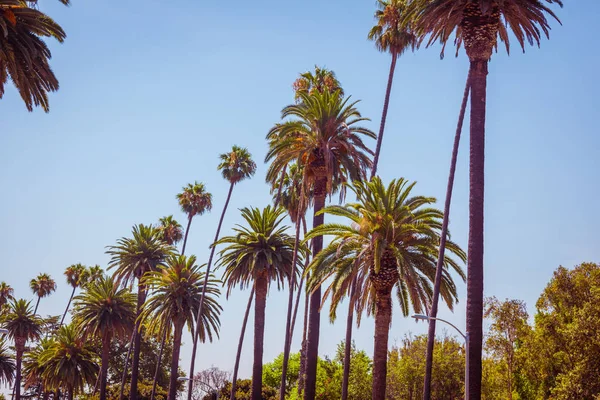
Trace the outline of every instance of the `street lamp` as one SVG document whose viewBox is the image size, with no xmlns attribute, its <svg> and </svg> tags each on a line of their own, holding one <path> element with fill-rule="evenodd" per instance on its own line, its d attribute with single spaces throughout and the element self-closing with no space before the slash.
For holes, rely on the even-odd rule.
<svg viewBox="0 0 600 400">
<path fill-rule="evenodd" d="M 427 321 L 434 320 L 446 323 L 455 329 L 465 340 L 465 399 L 468 400 L 469 398 L 469 332 L 464 333 L 453 324 L 443 319 L 439 318 L 432 317 L 422 314 L 415 314 L 411 316 L 416 320 L 423 320 Z"/>
</svg>

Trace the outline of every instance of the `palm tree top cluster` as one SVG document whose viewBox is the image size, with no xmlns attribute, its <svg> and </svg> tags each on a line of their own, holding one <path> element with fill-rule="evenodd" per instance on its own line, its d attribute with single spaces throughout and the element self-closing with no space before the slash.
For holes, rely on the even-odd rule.
<svg viewBox="0 0 600 400">
<path fill-rule="evenodd" d="M 308 400 L 316 399 L 321 312 L 328 305 L 330 323 L 336 323 L 338 307 L 347 299 L 342 400 L 347 400 L 353 328 L 365 314 L 374 318 L 372 400 L 386 399 L 389 335 L 395 303 L 405 318 L 413 312 L 428 315 L 429 329 L 423 399 L 430 400 L 433 349 L 439 297 L 451 311 L 459 299 L 455 277 L 467 281 L 466 305 L 468 344 L 465 398 L 481 399 L 483 325 L 483 239 L 485 126 L 488 64 L 500 41 L 510 51 L 510 40 L 516 40 L 524 52 L 526 44 L 539 45 L 542 37 L 549 37 L 551 22 L 561 23 L 551 6 L 564 6 L 560 0 L 378 0 L 374 25 L 367 35 L 377 49 L 392 56 L 378 133 L 366 127 L 370 120 L 359 111 L 361 103 L 346 92 L 334 71 L 318 66 L 293 80 L 290 103 L 282 108 L 280 120 L 266 133 L 266 178 L 274 204 L 241 208 L 242 224 L 231 227 L 231 235 L 220 234 L 235 186 L 254 176 L 258 167 L 247 149 L 236 145 L 218 157 L 217 170 L 230 185 L 212 242 L 202 244 L 211 250 L 207 261 L 186 253 L 192 222 L 213 209 L 213 196 L 199 180 L 185 185 L 175 199 L 188 220 L 184 227 L 169 214 L 154 224 L 135 224 L 130 235 L 107 247 L 109 276 L 100 266 L 71 265 L 63 272 L 71 294 L 64 314 L 45 319 L 37 314 L 39 304 L 60 286 L 45 272 L 30 281 L 30 288 L 36 299 L 35 308 L 25 299 L 15 298 L 13 289 L 5 282 L 0 283 L 0 324 L 9 334 L 0 340 L 0 383 L 13 383 L 16 400 L 25 395 L 72 399 L 80 395 L 98 395 L 100 399 L 175 398 L 187 386 L 187 400 L 192 400 L 195 363 L 203 342 L 219 340 L 222 308 L 221 288 L 226 287 L 226 299 L 234 289 L 250 290 L 231 381 L 231 400 L 237 397 L 237 377 L 248 316 L 254 303 L 253 354 L 251 400 L 261 400 L 263 395 L 263 361 L 265 327 L 275 320 L 266 305 L 270 289 L 287 290 L 288 296 L 279 400 L 292 396 L 286 378 L 295 324 L 302 299 L 304 312 L 299 377 L 295 396 Z M 435 207 L 436 198 L 415 194 L 417 184 L 401 176 L 386 183 L 377 175 L 396 64 L 407 51 L 441 42 L 441 55 L 452 38 L 458 54 L 463 47 L 470 63 L 457 126 L 443 212 Z M 49 36 L 61 42 L 67 37 L 61 27 L 37 9 L 37 1 L 0 0 L 0 99 L 9 76 L 30 111 L 36 105 L 48 111 L 48 93 L 58 89 L 58 81 L 49 66 L 51 54 L 45 41 Z M 462 125 L 470 98 L 469 238 L 467 252 L 449 237 L 449 212 Z M 141 365 L 148 363 L 142 347 L 149 339 L 159 343 L 151 387 L 147 394 Z M 186 384 L 181 384 L 179 364 L 183 333 L 186 326 L 192 337 L 191 361 Z M 168 359 L 168 384 L 158 387 L 166 348 L 172 349 Z M 118 367 L 113 367 L 116 342 L 125 344 Z M 8 339 L 14 343 L 14 358 L 8 347 Z M 312 227 L 306 224 L 312 210 Z M 332 215 L 337 222 L 326 222 Z"/>
</svg>

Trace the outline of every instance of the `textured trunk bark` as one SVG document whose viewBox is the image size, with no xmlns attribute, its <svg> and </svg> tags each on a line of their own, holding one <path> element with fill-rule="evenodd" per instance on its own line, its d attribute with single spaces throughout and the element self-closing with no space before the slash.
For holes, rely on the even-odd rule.
<svg viewBox="0 0 600 400">
<path fill-rule="evenodd" d="M 164 347 L 167 335 L 167 331 L 166 327 L 163 331 L 158 357 L 153 380 L 153 383 L 151 395 L 151 400 L 154 400 L 156 389 L 158 376 L 160 369 L 163 351 L 164 351 Z"/>
<path fill-rule="evenodd" d="M 388 341 L 389 331 L 391 320 L 392 305 L 391 298 L 391 288 L 387 290 L 378 290 L 376 295 L 375 328 L 373 366 L 373 375 L 372 400 L 385 400 L 386 387 L 387 365 Z"/>
<path fill-rule="evenodd" d="M 451 202 L 454 180 L 458 153 L 464 117 L 470 90 L 469 73 L 463 95 L 454 141 L 451 159 L 446 195 L 441 233 L 441 237 L 434 283 L 434 288 L 431 308 L 429 312 L 429 316 L 435 318 L 437 315 L 440 289 L 441 285 L 443 268 L 443 262 L 445 255 L 445 249 L 449 220 Z M 423 400 L 430 400 L 431 392 L 431 382 L 433 359 L 433 353 L 435 341 L 436 321 L 434 318 L 429 320 L 426 360 L 426 366 L 423 396 Z"/>
<path fill-rule="evenodd" d="M 188 218 L 188 222 L 185 233 L 182 248 L 181 255 L 184 255 L 185 253 L 186 246 L 189 232 L 193 216 L 189 216 Z"/>
<path fill-rule="evenodd" d="M 36 302 L 35 310 L 34 308 L 34 314 L 37 314 L 37 310 L 40 302 L 41 297 L 39 295 Z"/>
<path fill-rule="evenodd" d="M 182 317 L 178 320 L 174 322 L 174 332 L 173 347 L 171 365 L 170 374 L 169 391 L 167 400 L 177 400 L 177 392 L 178 370 L 180 350 L 182 338 L 182 333 L 185 322 Z"/>
<path fill-rule="evenodd" d="M 232 379 L 232 387 L 231 391 L 230 400 L 235 400 L 235 393 L 237 389 L 237 378 L 238 374 L 242 348 L 249 314 L 254 297 L 255 288 L 253 287 L 250 294 L 242 325 L 242 326 L 236 357 Z"/>
<path fill-rule="evenodd" d="M 306 353 L 306 372 L 304 394 L 304 400 L 314 400 L 316 393 L 316 381 L 320 327 L 321 286 L 319 286 L 313 292 L 310 297 L 310 303 L 308 333 Z M 320 226 L 324 223 L 324 214 L 317 215 L 325 206 L 327 177 L 317 178 L 314 190 L 314 205 L 313 228 Z M 323 249 L 323 237 L 319 236 L 312 239 L 312 250 L 314 257 Z"/>
<path fill-rule="evenodd" d="M 379 160 L 382 142 L 388 109 L 393 80 L 394 73 L 397 59 L 397 55 L 394 53 L 392 53 L 392 60 L 391 62 L 386 91 L 380 126 L 379 134 L 377 140 L 376 149 L 373 161 L 373 165 L 371 175 L 371 179 L 376 175 L 378 162 Z"/>
<path fill-rule="evenodd" d="M 21 396 L 21 381 L 22 377 L 21 373 L 22 365 L 22 359 L 24 351 L 24 345 L 25 341 L 17 337 L 16 341 L 22 341 L 22 343 L 15 343 L 16 351 L 16 373 L 14 391 L 16 400 L 20 400 Z"/>
<path fill-rule="evenodd" d="M 111 334 L 109 333 L 103 338 L 102 347 L 101 369 L 100 376 L 100 389 L 99 400 L 106 400 L 107 396 L 106 390 L 107 386 L 107 374 L 110 355 Z"/>
<path fill-rule="evenodd" d="M 73 298 L 76 288 L 77 287 L 73 287 L 73 289 L 71 295 L 64 313 L 61 320 L 59 327 L 62 326 L 67 313 L 68 313 L 69 308 Z"/>
<path fill-rule="evenodd" d="M 133 344 L 133 353 L 131 373 L 130 392 L 129 400 L 137 400 L 137 392 L 139 369 L 139 364 L 141 345 L 141 338 L 142 334 L 141 330 L 140 321 L 138 320 L 135 325 L 136 332 Z M 136 320 L 139 316 L 147 295 L 147 289 L 138 283 L 137 305 Z"/>
<path fill-rule="evenodd" d="M 267 276 L 257 276 L 255 283 L 255 310 L 254 333 L 254 355 L 252 381 L 252 393 L 251 400 L 262 400 L 262 381 L 263 359 L 264 339 L 265 317 L 266 301 L 268 285 Z"/>
<path fill-rule="evenodd" d="M 486 88 L 488 68 L 488 61 L 471 61 L 471 104 L 470 127 L 470 179 L 469 202 L 469 229 L 468 252 L 467 297 L 467 331 L 469 335 L 469 399 L 481 399 L 481 390 L 482 365 L 481 363 L 482 351 L 483 285 L 484 280 L 483 269 L 484 241 L 484 162 L 486 95 Z"/>
<path fill-rule="evenodd" d="M 216 247 L 212 246 L 207 266 L 202 292 L 196 317 L 197 328 L 193 337 L 192 355 L 190 365 L 188 387 L 188 394 L 187 399 L 192 400 L 192 394 L 193 378 L 195 366 L 195 359 L 200 331 L 200 324 L 203 308 L 204 301 L 212 264 Z M 219 239 L 220 232 L 222 225 L 231 197 L 235 184 L 231 183 L 227 197 L 220 218 L 214 239 L 213 244 Z"/>
<path fill-rule="evenodd" d="M 304 386 L 306 374 L 306 352 L 307 342 L 308 320 L 310 297 L 307 293 L 305 297 L 304 308 L 303 329 L 301 346 L 300 355 L 300 364 L 298 382 L 298 394 L 301 395 L 304 389 Z"/>
<path fill-rule="evenodd" d="M 353 279 L 351 290 L 351 295 L 350 293 L 346 330 L 345 345 L 344 354 L 343 376 L 342 387 L 342 400 L 347 400 L 348 396 L 348 392 L 350 369 L 351 357 L 352 335 L 353 321 L 354 303 L 354 299 L 356 283 L 356 278 Z"/>
<path fill-rule="evenodd" d="M 132 350 L 134 341 L 136 336 L 136 331 L 134 327 L 134 331 L 132 333 L 131 338 L 125 360 L 121 383 L 120 387 L 119 400 L 123 400 L 124 398 L 124 389 L 126 381 L 127 373 L 129 364 L 129 360 L 131 355 Z"/>
</svg>

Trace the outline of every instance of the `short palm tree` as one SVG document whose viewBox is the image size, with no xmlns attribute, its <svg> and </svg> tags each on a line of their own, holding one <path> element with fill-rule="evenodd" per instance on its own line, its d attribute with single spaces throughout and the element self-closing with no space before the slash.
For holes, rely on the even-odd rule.
<svg viewBox="0 0 600 400">
<path fill-rule="evenodd" d="M 14 293 L 14 289 L 9 285 L 6 282 L 2 281 L 4 282 L 0 282 L 0 310 L 11 300 L 15 297 L 13 297 Z"/>
<path fill-rule="evenodd" d="M 193 184 L 189 184 L 183 188 L 181 193 L 177 194 L 177 198 L 183 212 L 187 213 L 188 223 L 185 232 L 181 254 L 185 254 L 188 235 L 192 220 L 197 215 L 201 215 L 208 211 L 210 211 L 212 207 L 212 195 L 207 192 L 203 183 L 195 182 Z"/>
<path fill-rule="evenodd" d="M 297 268 L 292 266 L 294 238 L 286 233 L 288 228 L 282 225 L 284 210 L 280 208 L 276 209 L 268 206 L 262 210 L 255 208 L 245 208 L 240 211 L 248 226 L 238 226 L 234 228 L 235 236 L 225 236 L 216 243 L 227 245 L 220 253 L 219 265 L 224 268 L 224 281 L 228 288 L 227 296 L 235 286 L 245 287 L 254 286 L 255 294 L 254 357 L 252 379 L 252 399 L 261 399 L 262 385 L 262 362 L 264 343 L 265 313 L 267 293 L 272 281 L 276 282 L 279 289 L 293 274 L 297 273 Z"/>
<path fill-rule="evenodd" d="M 172 215 L 160 218 L 158 228 L 161 231 L 163 240 L 168 244 L 174 246 L 178 243 L 183 239 L 183 229 L 179 222 L 174 219 Z"/>
<path fill-rule="evenodd" d="M 59 84 L 49 64 L 51 53 L 43 38 L 53 38 L 62 43 L 66 36 L 64 30 L 48 16 L 29 4 L 35 2 L 27 2 L 23 0 L 0 0 L 0 25 L 3 33 L 0 37 L 0 48 L 4 50 L 0 54 L 0 98 L 2 98 L 5 90 L 4 86 L 9 77 L 19 92 L 28 110 L 32 111 L 34 106 L 41 106 L 47 113 L 49 110 L 48 93 L 58 90 Z M 68 4 L 68 0 L 62 0 L 63 4 Z"/>
<path fill-rule="evenodd" d="M 221 161 L 217 168 L 222 174 L 223 178 L 229 182 L 229 190 L 217 228 L 213 243 L 219 239 L 220 232 L 225 215 L 230 201 L 234 186 L 240 182 L 253 176 L 256 171 L 256 164 L 252 159 L 250 152 L 245 148 L 234 145 L 230 152 L 221 154 L 220 159 Z M 188 392 L 188 400 L 191 400 L 193 378 L 198 337 L 197 331 L 193 339 L 193 344 L 191 361 L 189 373 Z M 208 280 L 216 247 L 212 246 L 209 256 L 203 289 L 204 293 Z M 200 301 L 197 319 L 203 311 L 204 294 L 203 294 Z"/>
<path fill-rule="evenodd" d="M 41 362 L 41 355 L 51 346 L 54 341 L 54 338 L 42 338 L 35 347 L 31 349 L 25 354 L 23 362 L 24 389 L 27 390 L 31 387 L 38 387 L 38 396 L 42 395 L 45 400 L 49 397 L 49 392 L 48 388 L 44 386 L 43 378 L 42 376 L 45 369 L 44 365 Z"/>
<path fill-rule="evenodd" d="M 23 299 L 13 300 L 9 303 L 8 312 L 3 318 L 3 327 L 8 330 L 8 335 L 15 342 L 16 357 L 15 399 L 20 400 L 21 392 L 21 377 L 22 363 L 25 345 L 28 340 L 36 340 L 40 338 L 41 334 L 41 322 L 32 309 L 30 303 Z"/>
<path fill-rule="evenodd" d="M 107 384 L 110 347 L 113 338 L 124 338 L 130 333 L 134 326 L 135 320 L 136 296 L 129 289 L 120 287 L 111 277 L 103 277 L 98 280 L 87 284 L 83 292 L 74 298 L 74 327 L 85 337 L 90 337 L 100 339 L 102 347 L 100 378 L 100 400 L 106 400 L 107 396 L 106 388 Z"/>
<path fill-rule="evenodd" d="M 394 180 L 386 187 L 378 176 L 367 182 L 357 182 L 351 188 L 357 198 L 357 202 L 344 205 L 326 207 L 322 212 L 351 220 L 351 225 L 332 223 L 320 226 L 308 233 L 307 239 L 325 235 L 333 235 L 333 240 L 323 251 L 316 255 L 311 264 L 312 275 L 309 284 L 310 288 L 317 287 L 332 277 L 324 298 L 331 294 L 332 302 L 330 317 L 334 318 L 337 305 L 350 291 L 352 282 L 356 282 L 356 290 L 354 299 L 358 322 L 364 310 L 375 315 L 375 337 L 373 363 L 373 381 L 372 400 L 385 400 L 388 342 L 392 308 L 392 291 L 395 287 L 403 315 L 407 316 L 411 308 L 419 314 L 429 305 L 436 268 L 437 251 L 440 240 L 439 233 L 443 216 L 441 212 L 429 207 L 436 199 L 419 196 L 410 197 L 415 183 L 410 184 L 403 179 Z M 456 298 L 456 288 L 449 271 L 452 267 L 464 280 L 464 274 L 457 262 L 446 256 L 442 296 L 451 309 Z M 465 253 L 454 243 L 447 241 L 447 249 L 462 260 L 466 259 Z"/>
<path fill-rule="evenodd" d="M 378 0 L 378 10 L 375 12 L 376 24 L 370 31 L 368 35 L 369 40 L 374 40 L 376 48 L 380 51 L 390 53 L 391 57 L 391 62 L 386 91 L 377 143 L 372 167 L 371 177 L 376 175 L 388 109 L 394 74 L 397 60 L 405 51 L 410 49 L 414 51 L 417 44 L 418 39 L 410 25 L 401 20 L 407 6 L 407 0 Z"/>
<path fill-rule="evenodd" d="M 469 224 L 467 296 L 467 330 L 470 334 L 469 347 L 469 395 L 475 398 L 481 397 L 481 388 L 483 325 L 483 304 L 484 198 L 484 167 L 485 127 L 488 63 L 500 39 L 505 45 L 508 53 L 510 47 L 509 38 L 510 31 L 524 52 L 526 43 L 539 45 L 543 36 L 549 37 L 550 26 L 548 16 L 560 22 L 548 5 L 556 4 L 562 7 L 562 0 L 413 0 L 406 18 L 414 23 L 415 29 L 427 36 L 428 45 L 438 41 L 442 43 L 444 47 L 454 33 L 457 52 L 463 44 L 470 62 L 470 70 L 469 75 L 471 95 L 470 120 L 470 163 Z"/>
<path fill-rule="evenodd" d="M 76 290 L 84 284 L 86 276 L 86 272 L 87 268 L 82 264 L 78 263 L 67 267 L 64 273 L 68 284 L 72 286 L 72 292 L 69 299 L 67 306 L 61 320 L 60 325 L 62 326 L 69 309 Z"/>
<path fill-rule="evenodd" d="M 15 371 L 16 367 L 12 356 L 9 352 L 7 344 L 4 339 L 5 338 L 0 338 L 0 384 L 4 384 L 8 385 L 12 384 L 15 375 Z"/>
<path fill-rule="evenodd" d="M 55 338 L 50 345 L 40 356 L 40 362 L 43 367 L 42 380 L 47 388 L 64 390 L 67 394 L 68 400 L 73 400 L 75 395 L 82 392 L 85 386 L 94 384 L 99 370 L 97 363 L 94 361 L 96 357 L 92 348 L 86 340 L 77 330 L 72 324 L 61 327 L 58 332 Z"/>
<path fill-rule="evenodd" d="M 44 273 L 37 275 L 37 278 L 30 280 L 30 288 L 37 297 L 36 305 L 34 310 L 34 314 L 36 314 L 41 298 L 46 297 L 56 291 L 57 285 L 55 281 L 51 278 L 49 274 Z"/>
<path fill-rule="evenodd" d="M 139 317 L 149 289 L 142 282 L 142 278 L 146 273 L 163 267 L 167 257 L 174 253 L 175 249 L 164 241 L 160 230 L 151 226 L 140 224 L 133 227 L 132 238 L 122 238 L 117 241 L 117 245 L 108 247 L 106 253 L 111 256 L 108 269 L 116 268 L 112 278 L 117 282 L 126 286 L 138 280 L 137 296 L 136 317 Z M 130 399 L 135 400 L 137 396 L 137 389 L 141 343 L 141 327 L 139 319 L 134 326 L 133 355 L 131 374 Z"/>
<path fill-rule="evenodd" d="M 176 400 L 179 372 L 179 358 L 183 329 L 187 323 L 189 330 L 193 331 L 195 317 L 200 301 L 205 275 L 196 263 L 196 256 L 173 255 L 168 260 L 165 268 L 148 273 L 142 280 L 145 285 L 153 289 L 153 296 L 148 300 L 140 317 L 143 320 L 151 320 L 160 325 L 160 330 L 165 330 L 172 325 L 174 338 L 170 377 L 168 400 Z M 219 318 L 222 308 L 218 302 L 220 291 L 219 286 L 220 282 L 213 277 L 209 277 L 203 311 L 195 330 L 202 341 L 213 340 L 213 335 L 219 336 L 220 322 Z"/>
<path fill-rule="evenodd" d="M 344 98 L 337 92 L 332 94 L 327 91 L 321 93 L 317 91 L 311 95 L 300 92 L 301 101 L 297 104 L 285 107 L 282 112 L 282 118 L 291 118 L 275 126 L 268 134 L 269 148 L 265 161 L 272 161 L 267 173 L 267 181 L 273 181 L 290 164 L 295 161 L 302 166 L 303 174 L 302 180 L 307 193 L 311 193 L 314 209 L 313 228 L 323 224 L 324 218 L 319 212 L 325 205 L 326 196 L 331 194 L 339 187 L 342 198 L 344 193 L 342 183 L 348 181 L 359 181 L 365 178 L 366 172 L 372 165 L 370 157 L 372 153 L 363 142 L 363 137 L 375 139 L 376 135 L 366 128 L 359 126 L 361 122 L 366 121 L 355 107 L 357 102 L 349 103 L 349 98 Z M 306 361 L 305 399 L 314 399 L 315 393 L 320 322 L 321 290 L 316 286 L 310 300 L 308 342 L 306 352 Z M 318 254 L 323 246 L 322 238 L 318 237 L 312 241 L 312 254 Z"/>
</svg>

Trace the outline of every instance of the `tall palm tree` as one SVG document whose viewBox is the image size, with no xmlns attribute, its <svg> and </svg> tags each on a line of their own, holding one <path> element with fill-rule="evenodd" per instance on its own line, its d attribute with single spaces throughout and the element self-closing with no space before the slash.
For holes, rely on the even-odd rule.
<svg viewBox="0 0 600 400">
<path fill-rule="evenodd" d="M 11 300 L 15 297 L 13 297 L 14 293 L 14 290 L 10 285 L 3 281 L 4 282 L 0 282 L 0 310 Z"/>
<path fill-rule="evenodd" d="M 86 275 L 86 267 L 79 263 L 67 267 L 64 273 L 68 284 L 72 286 L 72 292 L 69 299 L 67 306 L 60 322 L 60 326 L 62 326 L 67 313 L 75 293 L 76 289 L 84 284 Z"/>
<path fill-rule="evenodd" d="M 183 238 L 183 229 L 179 222 L 174 219 L 172 215 L 160 218 L 159 223 L 158 229 L 160 229 L 164 241 L 168 244 L 173 246 L 180 242 Z"/>
<path fill-rule="evenodd" d="M 220 232 L 224 218 L 226 212 L 230 201 L 234 186 L 240 182 L 253 176 L 256 170 L 256 163 L 252 160 L 252 156 L 247 149 L 234 145 L 230 152 L 219 155 L 221 161 L 217 168 L 222 173 L 222 177 L 230 183 L 229 190 L 217 228 L 213 243 L 219 239 Z M 193 339 L 193 344 L 191 361 L 189 373 L 188 390 L 188 400 L 191 400 L 194 371 L 198 337 L 199 332 L 196 332 Z M 216 246 L 212 246 L 207 266 L 207 271 L 203 288 L 203 292 L 198 309 L 197 319 L 203 311 L 204 293 L 207 287 Z"/>
<path fill-rule="evenodd" d="M 315 66 L 314 73 L 310 71 L 303 73 L 294 81 L 293 86 L 296 101 L 301 101 L 301 94 L 313 94 L 317 92 L 323 93 L 325 90 L 331 93 L 338 92 L 339 97 L 344 95 L 342 87 L 334 72 L 326 68 Z"/>
<path fill-rule="evenodd" d="M 223 277 L 227 287 L 227 296 L 237 284 L 242 288 L 254 285 L 255 297 L 254 355 L 252 381 L 252 400 L 260 400 L 262 389 L 262 363 L 264 343 L 265 313 L 267 293 L 272 281 L 276 282 L 279 289 L 288 280 L 290 276 L 297 273 L 297 268 L 292 265 L 294 238 L 286 233 L 287 227 L 282 225 L 284 210 L 280 208 L 276 209 L 268 206 L 262 210 L 255 208 L 244 208 L 240 211 L 248 226 L 239 226 L 234 228 L 235 236 L 225 236 L 216 243 L 228 245 L 220 252 L 219 266 L 226 268 Z"/>
<path fill-rule="evenodd" d="M 99 369 L 97 363 L 94 361 L 95 355 L 90 345 L 71 323 L 70 325 L 61 326 L 56 337 L 48 348 L 40 355 L 40 361 L 44 369 L 42 376 L 45 387 L 66 391 L 68 400 L 73 400 L 75 395 L 83 391 L 86 385 L 94 385 Z"/>
<path fill-rule="evenodd" d="M 392 309 L 392 291 L 395 287 L 403 314 L 407 316 L 411 308 L 418 313 L 426 309 L 431 297 L 436 268 L 442 212 L 429 207 L 436 199 L 420 196 L 410 197 L 415 183 L 410 184 L 403 179 L 394 180 L 386 187 L 378 176 L 367 183 L 357 182 L 351 188 L 358 202 L 339 206 L 327 206 L 322 212 L 351 220 L 350 226 L 337 223 L 320 226 L 308 233 L 307 239 L 331 234 L 334 238 L 328 247 L 316 255 L 310 267 L 313 273 L 309 285 L 314 288 L 333 277 L 325 293 L 325 299 L 330 293 L 332 298 L 331 319 L 335 318 L 336 305 L 347 295 L 355 281 L 355 303 L 358 323 L 364 310 L 375 313 L 375 334 L 373 364 L 373 379 L 372 400 L 385 400 L 387 366 L 388 340 Z M 456 288 L 448 268 L 453 268 L 464 280 L 464 274 L 457 262 L 446 256 L 443 284 L 441 294 L 451 309 L 456 298 Z M 447 249 L 463 260 L 467 259 L 465 253 L 454 243 L 447 241 Z"/>
<path fill-rule="evenodd" d="M 327 91 L 321 93 L 317 91 L 311 95 L 300 92 L 301 103 L 284 107 L 281 117 L 291 119 L 276 125 L 267 136 L 270 146 L 265 161 L 272 161 L 267 174 L 267 179 L 280 175 L 281 171 L 294 160 L 303 166 L 303 181 L 307 192 L 311 192 L 314 207 L 313 228 L 323 224 L 324 220 L 323 214 L 319 213 L 324 206 L 326 197 L 347 180 L 356 181 L 364 179 L 366 170 L 373 165 L 369 156 L 373 153 L 363 142 L 361 136 L 376 139 L 375 133 L 357 124 L 366 121 L 355 107 L 357 102 L 349 103 L 349 98 L 344 98 L 337 92 L 332 94 Z M 320 322 L 321 287 L 316 287 L 311 296 L 310 302 L 305 389 L 304 399 L 314 400 L 315 395 L 316 375 Z M 312 241 L 312 255 L 318 254 L 323 246 L 323 239 L 319 237 Z M 344 195 L 343 186 L 339 194 Z"/>
<path fill-rule="evenodd" d="M 30 280 L 30 288 L 37 297 L 36 305 L 34 311 L 36 315 L 39 304 L 41 298 L 48 296 L 56 290 L 57 286 L 56 282 L 51 278 L 49 274 L 44 273 L 37 275 L 37 278 Z"/>
<path fill-rule="evenodd" d="M 151 226 L 140 224 L 133 227 L 132 238 L 122 238 L 118 240 L 116 246 L 109 246 L 106 253 L 112 256 L 107 269 L 116 268 L 113 277 L 117 283 L 121 283 L 125 286 L 138 280 L 137 296 L 136 317 L 139 317 L 146 298 L 148 289 L 141 280 L 145 273 L 152 271 L 164 266 L 164 263 L 168 256 L 175 252 L 174 248 L 163 241 L 161 231 Z M 141 343 L 141 327 L 139 319 L 134 326 L 133 355 L 131 373 L 130 400 L 137 400 L 137 389 Z M 124 369 L 128 367 L 126 361 Z"/>
<path fill-rule="evenodd" d="M 12 384 L 15 375 L 15 371 L 16 367 L 12 356 L 9 352 L 8 347 L 6 343 L 4 338 L 0 338 L 0 384 L 4 384 L 8 385 Z"/>
<path fill-rule="evenodd" d="M 429 37 L 428 44 L 438 41 L 445 45 L 454 32 L 457 52 L 463 44 L 470 62 L 470 85 L 471 91 L 470 124 L 470 173 L 468 265 L 467 294 L 467 330 L 470 334 L 469 347 L 469 395 L 473 398 L 479 398 L 481 394 L 481 363 L 483 332 L 482 325 L 483 311 L 484 191 L 484 162 L 486 95 L 488 64 L 494 48 L 497 48 L 498 39 L 505 43 L 506 50 L 509 51 L 509 32 L 511 31 L 524 52 L 526 43 L 539 45 L 543 36 L 549 37 L 550 26 L 548 16 L 560 22 L 548 5 L 557 4 L 562 7 L 562 0 L 416 0 L 411 3 L 411 11 L 406 15 L 415 22 L 415 28 Z"/>
<path fill-rule="evenodd" d="M 23 355 L 25 349 L 25 345 L 28 340 L 36 340 L 40 338 L 41 334 L 41 324 L 40 320 L 33 311 L 29 302 L 23 299 L 15 300 L 14 298 L 9 304 L 8 312 L 3 319 L 3 327 L 8 330 L 8 335 L 15 342 L 16 357 L 15 399 L 20 400 L 21 392 L 21 375 Z"/>
<path fill-rule="evenodd" d="M 375 13 L 376 23 L 369 33 L 368 38 L 374 41 L 377 49 L 383 52 L 389 52 L 391 56 L 391 62 L 380 126 L 372 168 L 371 177 L 376 175 L 388 109 L 394 74 L 397 60 L 406 50 L 410 49 L 414 50 L 417 44 L 417 37 L 409 25 L 403 22 L 401 17 L 405 12 L 407 0 L 378 0 L 378 9 Z"/>
<path fill-rule="evenodd" d="M 203 183 L 196 182 L 193 184 L 189 184 L 182 189 L 182 193 L 177 194 L 177 198 L 183 212 L 187 213 L 188 221 L 185 232 L 181 254 L 185 254 L 185 252 L 189 231 L 193 217 L 197 215 L 201 215 L 205 212 L 211 210 L 212 206 L 212 195 L 207 192 Z"/>
<path fill-rule="evenodd" d="M 85 337 L 90 337 L 100 339 L 102 347 L 100 378 L 100 400 L 106 400 L 107 396 L 106 388 L 107 384 L 110 347 L 113 338 L 124 338 L 130 333 L 134 325 L 136 302 L 136 295 L 127 289 L 120 287 L 111 277 L 103 277 L 98 280 L 87 284 L 83 292 L 74 298 L 74 327 Z"/>
<path fill-rule="evenodd" d="M 161 330 L 165 330 L 172 325 L 174 338 L 169 387 L 168 400 L 176 400 L 179 372 L 179 358 L 183 329 L 185 324 L 193 332 L 194 321 L 203 291 L 202 283 L 206 275 L 196 263 L 196 256 L 173 255 L 168 259 L 166 268 L 148 273 L 142 280 L 145 285 L 152 288 L 154 292 L 152 297 L 148 300 L 140 317 L 143 320 L 151 319 L 161 326 Z M 220 313 L 222 309 L 218 302 L 220 281 L 211 276 L 208 280 L 205 295 L 205 306 L 195 329 L 199 337 L 203 342 L 207 339 L 212 342 L 214 333 L 218 338 L 220 326 Z"/>
<path fill-rule="evenodd" d="M 52 19 L 24 0 L 0 0 L 0 23 L 3 33 L 0 37 L 0 46 L 3 50 L 0 56 L 0 98 L 2 98 L 5 90 L 4 86 L 9 77 L 17 89 L 29 111 L 33 111 L 33 106 L 41 106 L 47 113 L 49 110 L 48 93 L 58 90 L 59 84 L 49 64 L 51 53 L 44 39 L 53 38 L 62 43 L 66 36 L 64 30 Z M 62 4 L 69 4 L 68 0 L 62 0 Z"/>
<path fill-rule="evenodd" d="M 83 281 L 83 285 L 87 285 L 101 281 L 104 277 L 104 270 L 98 265 L 93 266 L 87 267 L 84 273 Z"/>
</svg>

